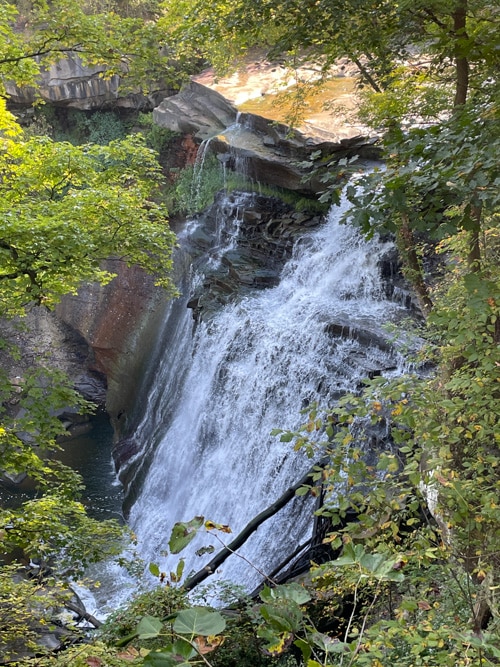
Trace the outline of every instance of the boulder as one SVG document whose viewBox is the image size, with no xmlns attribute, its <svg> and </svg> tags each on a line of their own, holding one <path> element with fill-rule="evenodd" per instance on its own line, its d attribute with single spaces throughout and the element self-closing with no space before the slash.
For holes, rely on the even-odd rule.
<svg viewBox="0 0 500 667">
<path fill-rule="evenodd" d="M 310 160 L 313 153 L 321 154 L 321 161 L 326 163 L 356 156 L 362 162 L 380 159 L 380 150 L 375 137 L 357 136 L 346 138 L 336 142 L 315 140 L 285 125 L 255 114 L 239 113 L 234 105 L 216 91 L 195 81 L 189 81 L 178 94 L 167 98 L 153 111 L 153 118 L 158 125 L 180 133 L 189 134 L 199 143 L 206 142 L 206 149 L 216 153 L 222 163 L 232 170 L 242 174 L 255 181 L 276 186 L 308 195 L 316 195 L 326 187 L 318 175 L 311 179 L 303 165 Z"/>
<path fill-rule="evenodd" d="M 235 123 L 238 113 L 236 107 L 218 92 L 194 81 L 190 81 L 182 89 L 180 93 L 166 98 L 153 110 L 153 119 L 156 124 L 182 134 L 189 134 L 194 136 L 198 143 L 211 138 L 228 127 Z"/>
</svg>

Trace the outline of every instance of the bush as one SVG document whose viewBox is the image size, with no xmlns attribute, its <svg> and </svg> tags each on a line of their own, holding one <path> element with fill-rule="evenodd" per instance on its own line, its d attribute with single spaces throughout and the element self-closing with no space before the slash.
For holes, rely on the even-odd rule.
<svg viewBox="0 0 500 667">
<path fill-rule="evenodd" d="M 99 632 L 100 639 L 108 644 L 113 644 L 134 632 L 141 618 L 147 615 L 160 617 L 160 618 L 168 616 L 174 612 L 185 608 L 189 606 L 186 600 L 185 595 L 180 589 L 168 586 L 160 586 L 150 591 L 147 591 L 136 596 L 124 607 L 115 611 L 109 616 Z"/>
</svg>

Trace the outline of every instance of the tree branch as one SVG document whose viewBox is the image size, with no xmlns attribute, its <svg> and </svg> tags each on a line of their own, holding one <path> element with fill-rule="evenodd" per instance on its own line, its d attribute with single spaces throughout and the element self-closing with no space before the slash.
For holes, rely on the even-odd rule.
<svg viewBox="0 0 500 667">
<path fill-rule="evenodd" d="M 243 545 L 247 540 L 258 528 L 261 524 L 274 515 L 295 497 L 295 493 L 299 488 L 308 483 L 318 467 L 323 467 L 328 463 L 328 458 L 324 458 L 312 468 L 294 485 L 286 490 L 280 498 L 250 521 L 231 543 L 226 546 L 203 568 L 188 579 L 184 585 L 184 590 L 191 590 L 215 572 L 218 567 L 237 549 Z"/>
</svg>

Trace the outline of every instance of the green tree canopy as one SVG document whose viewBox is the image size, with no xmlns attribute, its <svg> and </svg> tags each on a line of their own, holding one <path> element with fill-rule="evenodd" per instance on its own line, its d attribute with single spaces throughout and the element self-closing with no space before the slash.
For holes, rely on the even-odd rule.
<svg viewBox="0 0 500 667">
<path fill-rule="evenodd" d="M 100 270 L 100 262 L 111 256 L 139 265 L 151 272 L 157 272 L 160 283 L 172 290 L 170 277 L 171 253 L 176 238 L 169 228 L 166 209 L 154 200 L 161 178 L 161 171 L 153 151 L 145 147 L 138 136 L 105 145 L 75 146 L 41 137 L 25 141 L 9 140 L 1 157 L 0 254 L 0 280 L 2 284 L 1 310 L 4 314 L 19 313 L 31 302 L 52 306 L 65 294 L 76 291 L 81 282 L 92 280 L 108 281 L 112 276 Z"/>
<path fill-rule="evenodd" d="M 0 5 L 0 216 L 0 318 L 22 317 L 34 304 L 52 309 L 65 294 L 75 293 L 84 281 L 109 282 L 114 276 L 100 267 L 104 260 L 111 257 L 153 273 L 170 295 L 176 292 L 170 274 L 175 237 L 169 226 L 167 211 L 161 203 L 162 172 L 155 153 L 136 135 L 104 145 L 73 145 L 46 137 L 26 135 L 7 108 L 4 81 L 36 86 L 39 71 L 70 53 L 77 53 L 84 63 L 106 65 L 106 75 L 128 73 L 132 78 L 135 64 L 140 78 L 148 64 L 152 78 L 165 63 L 153 25 L 112 13 L 88 14 L 81 2 L 58 1 L 29 3 L 23 17 L 15 6 L 4 1 Z M 0 509 L 0 548 L 3 555 L 18 547 L 28 556 L 50 560 L 55 571 L 79 571 L 88 563 L 118 550 L 122 531 L 114 521 L 99 523 L 88 518 L 79 500 L 82 485 L 79 476 L 45 455 L 56 446 L 56 439 L 65 429 L 55 415 L 67 406 L 86 411 L 93 409 L 70 386 L 68 380 L 40 359 L 40 367 L 27 371 L 16 387 L 6 369 L 0 369 L 0 463 L 2 471 L 12 477 L 24 472 L 34 480 L 37 496 L 18 509 Z M 1 349 L 15 358 L 17 351 L 7 340 L 0 340 Z"/>
</svg>

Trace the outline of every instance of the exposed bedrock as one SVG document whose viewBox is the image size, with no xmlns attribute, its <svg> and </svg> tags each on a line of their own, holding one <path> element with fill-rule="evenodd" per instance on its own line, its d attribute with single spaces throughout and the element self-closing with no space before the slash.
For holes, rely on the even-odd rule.
<svg viewBox="0 0 500 667">
<path fill-rule="evenodd" d="M 76 108 L 82 110 L 93 110 L 107 108 L 151 109 L 161 101 L 166 95 L 171 93 L 167 86 L 158 85 L 158 89 L 148 94 L 138 92 L 122 92 L 120 86 L 122 82 L 119 76 L 115 75 L 110 77 L 105 76 L 105 66 L 84 66 L 79 57 L 74 53 L 66 58 L 59 61 L 41 73 L 39 83 L 36 88 L 28 86 L 20 87 L 11 82 L 6 83 L 6 89 L 9 99 L 9 103 L 22 106 L 31 106 L 35 101 L 40 99 L 55 106 L 62 106 Z"/>
<path fill-rule="evenodd" d="M 89 353 L 86 364 L 90 371 L 107 378 L 107 390 L 105 406 L 118 432 L 125 423 L 137 397 L 137 392 L 163 316 L 167 301 L 163 291 L 154 286 L 155 279 L 137 267 L 128 267 L 121 262 L 109 260 L 105 267 L 117 275 L 112 282 L 103 287 L 97 284 L 83 285 L 77 295 L 66 296 L 57 308 L 56 313 L 59 319 L 78 333 L 87 344 Z"/>
<path fill-rule="evenodd" d="M 195 81 L 190 81 L 179 94 L 166 98 L 153 112 L 154 121 L 160 126 L 185 134 L 190 134 L 199 142 L 208 142 L 208 150 L 215 152 L 221 161 L 234 171 L 243 173 L 253 180 L 310 195 L 318 194 L 325 187 L 318 177 L 310 178 L 301 163 L 308 161 L 313 152 L 320 151 L 323 159 L 333 161 L 357 156 L 361 163 L 380 159 L 380 151 L 375 137 L 359 136 L 343 139 L 339 142 L 317 141 L 296 131 L 292 132 L 289 126 L 249 113 L 239 114 L 235 106 L 219 93 Z"/>
</svg>

